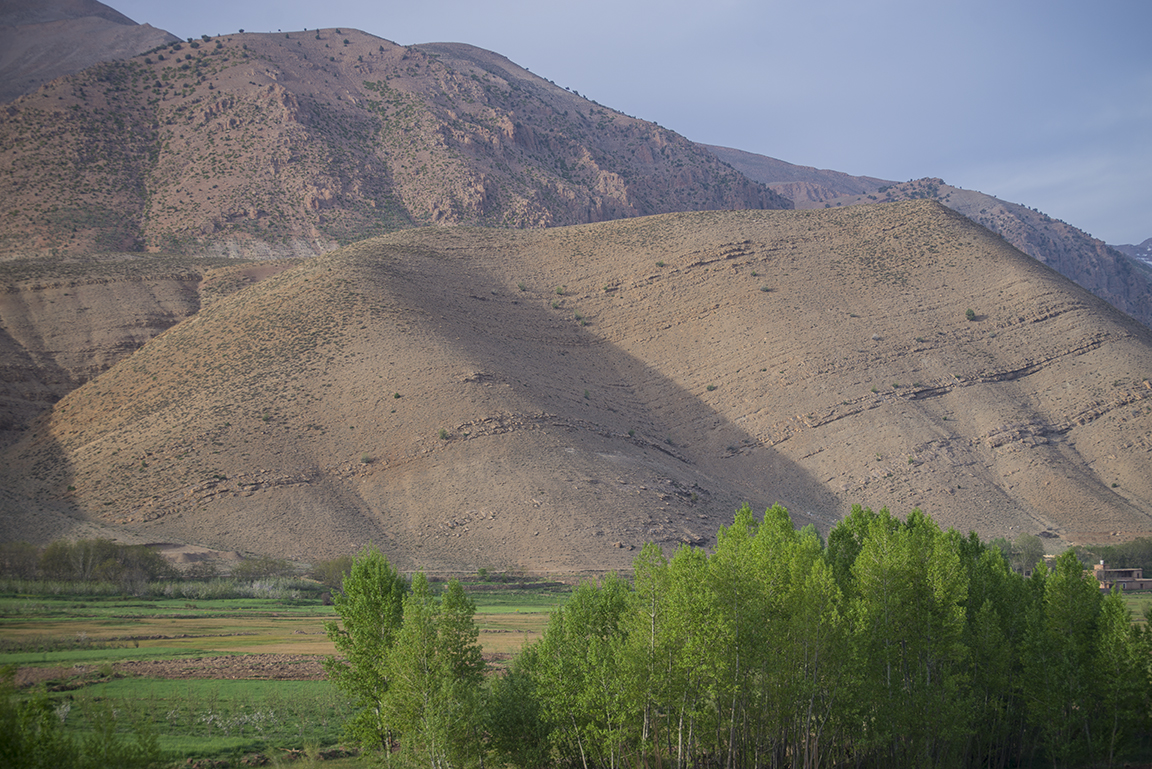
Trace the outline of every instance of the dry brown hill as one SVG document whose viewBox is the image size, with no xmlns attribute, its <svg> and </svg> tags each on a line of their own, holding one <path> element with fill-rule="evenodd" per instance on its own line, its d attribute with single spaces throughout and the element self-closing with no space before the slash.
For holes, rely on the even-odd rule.
<svg viewBox="0 0 1152 769">
<path fill-rule="evenodd" d="M 326 30 L 277 34 L 240 34 L 173 44 L 126 61 L 105 63 L 51 83 L 0 112 L 0 197 L 5 201 L 0 223 L 0 257 L 138 250 L 254 256 L 314 254 L 351 241 L 413 225 L 446 224 L 528 227 L 587 222 L 681 210 L 792 207 L 790 202 L 721 163 L 710 152 L 672 132 L 592 103 L 491 53 L 465 45 L 446 44 L 406 47 L 354 30 Z"/>
<path fill-rule="evenodd" d="M 708 146 L 719 158 L 750 178 L 759 181 L 792 200 L 797 208 L 819 208 L 930 198 L 935 199 L 1003 237 L 1013 246 L 1054 269 L 1152 328 L 1152 270 L 1144 263 L 1069 224 L 1022 205 L 1005 201 L 980 192 L 954 187 L 937 178 L 926 178 L 900 183 L 795 165 L 764 156 L 723 147 Z"/>
<path fill-rule="evenodd" d="M 319 256 L 214 302 L 61 400 L 2 456 L 6 538 L 53 536 L 17 502 L 22 498 L 128 535 L 309 559 L 353 550 L 372 539 L 405 568 L 525 567 L 555 571 L 628 566 L 634 548 L 646 541 L 706 543 L 739 503 L 785 503 L 799 521 L 828 528 L 851 504 L 925 509 L 948 525 L 992 535 L 1043 532 L 1073 543 L 1152 533 L 1152 483 L 1147 472 L 1152 441 L 1152 332 L 933 200 L 817 211 L 684 213 L 544 230 L 429 228 L 402 231 Z"/>
<path fill-rule="evenodd" d="M 876 192 L 879 188 L 894 184 L 894 182 L 873 177 L 855 176 L 842 172 L 794 164 L 766 156 L 741 150 L 713 145 L 704 145 L 719 158 L 750 178 L 760 181 L 791 200 L 797 208 L 809 208 L 822 207 L 825 201 L 834 200 L 850 195 L 864 195 Z"/>
</svg>

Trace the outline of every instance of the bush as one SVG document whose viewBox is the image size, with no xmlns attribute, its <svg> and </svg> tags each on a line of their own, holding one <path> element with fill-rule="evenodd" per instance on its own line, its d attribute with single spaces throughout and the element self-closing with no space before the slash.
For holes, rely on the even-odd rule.
<svg viewBox="0 0 1152 769">
<path fill-rule="evenodd" d="M 22 579 L 32 579 L 37 575 L 39 554 L 36 547 L 26 542 L 7 542 L 0 544 L 0 575 L 11 578 Z"/>
<path fill-rule="evenodd" d="M 177 574 L 175 568 L 156 551 L 141 545 L 121 545 L 106 539 L 68 541 L 60 540 L 48 545 L 39 557 L 39 572 L 49 579 L 62 580 L 120 582 L 124 588 L 136 593 L 140 585 L 151 580 L 174 578 Z"/>
<path fill-rule="evenodd" d="M 296 575 L 296 569 L 291 563 L 283 559 L 277 559 L 270 556 L 262 556 L 255 559 L 245 559 L 235 566 L 231 572 L 232 577 L 239 580 L 258 580 L 273 577 L 290 577 Z"/>
<path fill-rule="evenodd" d="M 351 555 L 344 555 L 333 559 L 317 561 L 312 567 L 311 576 L 316 580 L 335 591 L 342 591 L 344 579 L 351 571 L 354 560 Z"/>
</svg>

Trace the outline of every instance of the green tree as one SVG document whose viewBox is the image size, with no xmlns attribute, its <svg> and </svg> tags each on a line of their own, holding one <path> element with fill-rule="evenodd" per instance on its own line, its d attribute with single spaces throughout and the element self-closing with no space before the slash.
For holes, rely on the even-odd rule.
<svg viewBox="0 0 1152 769">
<path fill-rule="evenodd" d="M 492 677 L 483 715 L 490 749 L 502 760 L 522 769 L 541 769 L 549 765 L 551 736 L 551 729 L 544 716 L 541 694 L 538 690 L 536 677 L 539 646 L 534 644 L 525 647 L 513 660 L 507 673 Z"/>
<path fill-rule="evenodd" d="M 52 579 L 88 581 L 101 578 L 100 570 L 103 565 L 106 573 L 109 564 L 115 564 L 117 547 L 111 540 L 103 539 L 69 541 L 60 540 L 50 543 L 41 555 L 40 564 L 41 571 Z"/>
<path fill-rule="evenodd" d="M 479 698 L 484 666 L 478 642 L 478 631 L 474 623 L 475 607 L 456 580 L 449 582 L 441 601 L 432 596 L 426 577 L 419 572 L 413 577 L 412 592 L 405 598 L 403 620 L 389 664 L 391 686 L 388 696 L 388 710 L 399 733 L 402 750 L 413 758 L 425 760 L 434 769 L 445 769 L 469 764 L 480 755 L 479 722 Z"/>
<path fill-rule="evenodd" d="M 717 656 L 715 689 L 716 705 L 721 723 L 719 728 L 721 757 L 724 766 L 730 769 L 743 759 L 745 726 L 750 718 L 756 718 L 750 704 L 754 694 L 748 686 L 757 670 L 756 662 L 762 639 L 762 627 L 757 604 L 758 593 L 749 580 L 752 541 L 758 525 L 749 506 L 745 505 L 737 511 L 733 525 L 719 528 L 715 552 L 709 560 L 707 587 L 714 603 L 718 645 L 715 650 Z"/>
<path fill-rule="evenodd" d="M 35 578 L 38 566 L 39 555 L 36 547 L 26 542 L 0 542 L 0 575 L 20 579 L 31 579 Z"/>
<path fill-rule="evenodd" d="M 1097 705 L 1094 699 L 1093 677 L 1095 673 L 1093 657 L 1101 600 L 1097 582 L 1091 575 L 1086 575 L 1074 553 L 1069 549 L 1058 557 L 1051 572 L 1041 565 L 1030 580 L 1041 598 L 1032 604 L 1023 650 L 1023 683 L 1029 720 L 1038 731 L 1043 745 L 1054 766 L 1075 766 L 1093 755 L 1095 738 L 1092 721 Z"/>
<path fill-rule="evenodd" d="M 870 714 L 876 725 L 871 744 L 889 762 L 904 765 L 933 765 L 967 734 L 969 707 L 965 677 L 966 649 L 963 638 L 968 581 L 959 557 L 960 537 L 953 532 L 942 533 L 931 519 L 915 509 L 903 525 L 894 526 L 882 517 L 873 521 L 853 570 L 857 583 L 855 610 L 858 642 L 866 657 L 864 670 Z"/>
<path fill-rule="evenodd" d="M 1096 689 L 1095 700 L 1096 704 L 1094 730 L 1097 735 L 1097 758 L 1105 761 L 1109 767 L 1132 747 L 1133 739 L 1146 719 L 1150 690 L 1146 658 L 1142 658 L 1138 632 L 1133 626 L 1130 614 L 1118 592 L 1114 591 L 1103 599 L 1098 622 L 1092 679 Z"/>
<path fill-rule="evenodd" d="M 616 766 L 622 737 L 624 694 L 617 685 L 620 641 L 620 622 L 629 601 L 627 585 L 615 575 L 608 575 L 598 585 L 586 581 L 579 585 L 562 608 L 552 614 L 536 651 L 535 674 L 537 689 L 541 694 L 542 711 L 555 749 L 562 761 L 581 766 Z"/>
<path fill-rule="evenodd" d="M 350 735 L 367 748 L 388 749 L 392 743 L 394 729 L 386 718 L 389 683 L 388 664 L 403 619 L 404 599 L 407 588 L 405 581 L 389 564 L 386 557 L 370 545 L 358 555 L 344 584 L 344 593 L 334 596 L 334 604 L 341 621 L 326 623 L 325 630 L 341 657 L 330 657 L 325 660 L 324 667 L 331 681 L 362 709 L 346 726 Z"/>
<path fill-rule="evenodd" d="M 654 543 L 646 543 L 633 563 L 633 589 L 629 606 L 625 613 L 622 623 L 627 641 L 623 649 L 622 665 L 631 702 L 629 708 L 641 714 L 639 739 L 643 751 L 652 752 L 656 746 L 653 738 L 657 730 L 654 721 L 668 699 L 666 689 L 669 683 L 668 616 L 668 562 L 659 546 Z"/>
<path fill-rule="evenodd" d="M 312 577 L 334 591 L 341 591 L 345 577 L 351 572 L 354 559 L 351 555 L 343 555 L 332 559 L 318 561 L 312 565 Z"/>
<path fill-rule="evenodd" d="M 802 766 L 813 767 L 836 763 L 837 751 L 834 732 L 837 726 L 855 731 L 843 714 L 851 698 L 850 629 L 844 615 L 842 595 L 815 530 L 803 530 L 791 551 L 782 631 L 777 664 L 781 674 L 780 694 L 786 705 L 781 720 L 781 743 L 791 743 L 792 750 L 800 756 Z"/>
<path fill-rule="evenodd" d="M 677 767 L 685 767 L 692 756 L 700 755 L 699 743 L 715 737 L 718 728 L 717 713 L 713 705 L 711 693 L 715 689 L 720 664 L 719 653 L 719 629 L 715 619 L 715 602 L 707 589 L 710 564 L 707 554 L 698 548 L 683 546 L 678 549 L 668 564 L 668 583 L 667 640 L 664 651 L 668 656 L 668 679 L 665 684 L 666 703 L 663 707 L 670 717 L 665 739 L 669 753 L 675 753 Z"/>
<path fill-rule="evenodd" d="M 970 651 L 968 674 L 972 703 L 972 728 L 967 753 L 975 757 L 978 765 L 1006 766 L 1013 756 L 1020 756 L 1031 743 L 1031 731 L 1026 726 L 1020 686 L 1021 678 L 1020 648 L 1025 631 L 1029 605 L 1034 599 L 1021 575 L 1011 571 L 1001 544 L 993 542 L 985 548 L 973 537 L 968 537 L 964 546 L 963 562 L 968 572 L 969 588 L 966 611 L 965 643 Z"/>
<path fill-rule="evenodd" d="M 891 526 L 897 525 L 886 508 L 877 513 L 868 508 L 863 508 L 859 505 L 853 505 L 849 514 L 834 527 L 829 534 L 825 555 L 842 592 L 847 598 L 852 596 L 855 584 L 852 574 L 852 567 L 858 557 L 873 521 L 882 518 Z"/>
<path fill-rule="evenodd" d="M 1024 533 L 1016 537 L 1013 543 L 1013 565 L 1026 574 L 1035 569 L 1036 565 L 1043 560 L 1044 552 L 1043 541 L 1038 536 Z"/>
</svg>

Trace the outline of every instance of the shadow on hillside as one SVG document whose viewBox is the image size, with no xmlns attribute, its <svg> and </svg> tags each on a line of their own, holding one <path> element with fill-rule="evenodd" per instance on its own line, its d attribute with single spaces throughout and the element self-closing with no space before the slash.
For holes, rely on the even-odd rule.
<svg viewBox="0 0 1152 769">
<path fill-rule="evenodd" d="M 659 470 L 669 483 L 669 499 L 694 503 L 669 509 L 698 520 L 707 517 L 707 540 L 712 541 L 716 526 L 730 523 L 735 507 L 748 502 L 758 514 L 776 501 L 788 507 L 798 525 L 814 522 L 824 534 L 841 514 L 843 503 L 805 469 L 786 458 L 650 364 L 607 340 L 600 332 L 597 317 L 582 317 L 576 298 L 511 288 L 495 258 L 448 257 L 413 248 L 405 252 L 403 268 L 391 270 L 382 254 L 374 273 L 386 292 L 399 294 L 427 331 L 436 333 L 457 355 L 465 386 L 502 386 L 520 402 L 528 424 L 534 420 L 548 429 L 565 431 L 575 443 L 586 437 L 585 446 L 601 446 Z M 683 351 L 686 356 L 707 351 Z"/>
<path fill-rule="evenodd" d="M 0 329 L 0 387 L 0 448 L 8 445 L 19 437 L 37 415 L 47 410 L 60 398 L 59 391 L 71 389 L 71 376 L 53 359 L 47 355 L 40 356 L 43 360 L 36 361 L 31 354 L 5 330 Z"/>
<path fill-rule="evenodd" d="M 574 297 L 548 296 L 514 287 L 498 272 L 513 261 L 502 259 L 503 234 L 483 258 L 469 255 L 467 250 L 361 244 L 331 264 L 364 293 L 379 293 L 389 307 L 402 307 L 404 325 L 415 328 L 418 340 L 432 334 L 454 362 L 437 397 L 458 398 L 456 413 L 472 412 L 477 423 L 473 437 L 423 441 L 404 467 L 385 463 L 348 476 L 326 476 L 257 497 L 231 495 L 207 512 L 186 499 L 185 489 L 153 488 L 150 493 L 182 496 L 152 509 L 145 500 L 118 496 L 114 486 L 85 499 L 90 518 L 122 514 L 161 537 L 188 537 L 220 547 L 243 532 L 244 550 L 279 552 L 291 547 L 316 552 L 386 541 L 392 554 L 423 548 L 412 564 L 435 570 L 455 559 L 466 564 L 482 544 L 493 557 L 475 565 L 522 564 L 538 530 L 556 536 L 550 556 L 533 560 L 544 570 L 563 571 L 580 562 L 623 567 L 642 543 L 713 545 L 717 526 L 730 524 L 736 507 L 748 502 L 758 514 L 777 501 L 787 506 L 798 524 L 813 522 L 825 533 L 842 512 L 842 502 L 805 469 L 781 455 L 663 372 L 660 362 L 649 363 L 608 340 L 597 317 L 582 317 Z M 20 485 L 51 496 L 79 483 L 62 447 L 43 434 L 38 441 L 21 441 L 20 461 L 29 481 Z M 462 543 L 439 527 L 449 518 L 464 518 L 471 508 L 496 510 L 508 522 L 505 536 Z M 339 418 L 368 423 L 369 414 L 345 412 Z M 681 355 L 706 358 L 708 350 L 684 350 Z M 475 443 L 483 435 L 514 437 Z M 240 386 L 223 397 L 243 397 Z"/>
</svg>

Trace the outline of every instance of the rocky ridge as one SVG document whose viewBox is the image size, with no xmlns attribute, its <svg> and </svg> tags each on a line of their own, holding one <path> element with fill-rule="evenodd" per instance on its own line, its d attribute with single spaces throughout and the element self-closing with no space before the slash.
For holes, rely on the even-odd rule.
<svg viewBox="0 0 1152 769">
<path fill-rule="evenodd" d="M 7 212 L 0 220 L 0 251 L 11 258 L 86 253 L 94 250 L 193 253 L 256 257 L 311 255 L 343 243 L 413 225 L 440 224 L 543 227 L 682 210 L 791 207 L 791 202 L 725 166 L 705 149 L 668 130 L 597 105 L 524 70 L 500 56 L 465 45 L 438 44 L 404 47 L 355 30 L 325 30 L 276 34 L 239 34 L 171 44 L 124 62 L 108 62 L 51 83 L 13 103 L 0 118 L 0 184 Z"/>
</svg>

